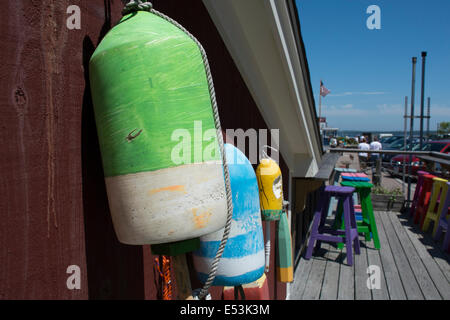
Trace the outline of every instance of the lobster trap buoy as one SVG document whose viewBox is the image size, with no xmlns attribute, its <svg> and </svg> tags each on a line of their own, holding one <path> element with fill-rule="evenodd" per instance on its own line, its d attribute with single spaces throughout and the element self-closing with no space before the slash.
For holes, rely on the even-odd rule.
<svg viewBox="0 0 450 320">
<path fill-rule="evenodd" d="M 235 286 L 252 282 L 260 278 L 264 272 L 264 244 L 257 183 L 255 173 L 251 164 L 244 154 L 231 144 L 225 144 L 226 157 L 228 162 L 233 205 L 233 213 L 229 237 L 221 258 L 218 263 L 216 275 L 212 286 Z M 220 244 L 224 230 L 219 231 L 200 237 L 200 250 L 193 251 L 193 261 L 199 280 L 205 284 L 215 256 Z"/>
<path fill-rule="evenodd" d="M 279 220 L 279 216 L 283 211 L 283 200 L 282 179 L 281 170 L 277 163 L 272 158 L 262 158 L 257 168 L 256 173 L 259 188 L 261 208 L 264 220 Z"/>
<path fill-rule="evenodd" d="M 212 82 L 205 67 L 206 61 L 203 49 L 185 30 L 151 10 L 128 13 L 121 20 L 102 40 L 90 60 L 90 81 L 96 122 L 109 204 L 115 231 L 120 242 L 133 245 L 168 243 L 194 238 L 214 232 L 224 227 L 227 214 L 226 189 L 224 181 L 224 170 L 217 133 L 218 115 L 214 116 L 211 90 Z"/>
<path fill-rule="evenodd" d="M 277 277 L 278 281 L 287 283 L 293 281 L 293 267 L 292 244 L 291 236 L 286 212 L 283 209 L 283 201 L 282 178 L 281 170 L 276 161 L 268 157 L 260 159 L 260 163 L 257 168 L 256 173 L 258 184 L 262 219 L 266 224 L 266 272 L 268 271 L 270 258 L 270 225 L 271 221 L 276 221 L 277 225 L 277 242 L 278 246 L 277 267 Z"/>
</svg>

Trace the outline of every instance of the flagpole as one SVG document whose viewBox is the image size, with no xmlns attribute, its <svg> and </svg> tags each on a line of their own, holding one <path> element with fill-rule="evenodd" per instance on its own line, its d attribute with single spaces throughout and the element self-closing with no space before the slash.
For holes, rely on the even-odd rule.
<svg viewBox="0 0 450 320">
<path fill-rule="evenodd" d="M 319 94 L 319 123 L 320 125 L 321 111 L 321 88 L 322 80 L 320 81 Z"/>
</svg>

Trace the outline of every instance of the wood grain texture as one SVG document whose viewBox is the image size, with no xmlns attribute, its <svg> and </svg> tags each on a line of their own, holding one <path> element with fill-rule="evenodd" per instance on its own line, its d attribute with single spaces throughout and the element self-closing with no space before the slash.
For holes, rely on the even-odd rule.
<svg viewBox="0 0 450 320">
<path fill-rule="evenodd" d="M 70 34 L 65 25 L 66 9 L 69 1 L 3 1 L 0 6 L 3 12 L 10 12 L 0 21 L 4 46 L 0 54 L 3 63 L 0 67 L 2 78 L 0 105 L 2 112 L 0 119 L 1 136 L 0 195 L 1 218 L 0 227 L 1 240 L 0 259 L 0 299 L 12 298 L 24 299 L 33 298 L 67 298 L 76 299 L 87 297 L 87 283 L 82 202 L 82 183 L 80 153 L 80 130 L 84 76 L 82 66 L 82 33 Z M 68 265 L 78 265 L 81 270 L 81 289 L 72 291 L 66 288 L 67 270 Z M 65 94 L 72 94 L 77 100 L 66 99 Z M 69 74 L 77 75 L 68 82 Z"/>
<path fill-rule="evenodd" d="M 119 17 L 123 4 L 119 1 L 44 1 L 3 1 L 0 6 L 4 12 L 9 12 L 0 23 L 2 31 L 1 37 L 5 47 L 0 54 L 3 63 L 0 67 L 2 80 L 0 103 L 2 114 L 0 121 L 1 139 L 0 192 L 0 240 L 2 244 L 0 251 L 0 299 L 68 299 L 144 297 L 144 286 L 142 248 L 122 246 L 115 239 L 108 208 L 97 144 L 86 74 L 89 57 L 99 40 Z M 81 8 L 81 30 L 69 30 L 66 26 L 67 8 L 72 3 Z M 66 268 L 71 265 L 80 266 L 81 285 L 79 290 L 68 290 Z"/>
<path fill-rule="evenodd" d="M 410 265 L 406 255 L 397 236 L 395 229 L 392 224 L 387 214 L 380 214 L 381 220 L 383 224 L 392 252 L 395 262 L 399 271 L 400 278 L 401 278 L 406 295 L 408 300 L 422 300 L 424 297 L 416 280 L 412 269 Z"/>
<path fill-rule="evenodd" d="M 320 299 L 323 300 L 337 300 L 338 296 L 339 280 L 340 268 L 341 266 L 339 262 L 340 250 L 334 247 L 333 245 L 325 243 L 323 246 L 327 250 L 326 257 L 327 261 Z"/>
<path fill-rule="evenodd" d="M 380 238 L 380 242 L 383 244 L 379 250 L 380 258 L 386 281 L 387 288 L 389 293 L 389 298 L 392 300 L 406 300 L 406 294 L 400 277 L 399 272 L 395 263 L 394 257 L 386 235 L 385 229 L 380 216 L 381 215 L 386 213 L 375 211 L 374 213 L 377 224 L 378 229 Z"/>
<path fill-rule="evenodd" d="M 344 247 L 341 252 L 340 263 L 341 264 L 340 269 L 339 281 L 338 300 L 355 300 L 355 264 L 352 266 L 347 265 L 349 264 L 344 263 L 347 255 L 347 249 L 348 248 Z"/>
</svg>

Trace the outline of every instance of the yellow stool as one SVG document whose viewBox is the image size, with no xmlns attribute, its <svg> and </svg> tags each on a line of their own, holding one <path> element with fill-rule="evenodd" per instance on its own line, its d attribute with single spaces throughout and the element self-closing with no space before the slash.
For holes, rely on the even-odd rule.
<svg viewBox="0 0 450 320">
<path fill-rule="evenodd" d="M 432 221 L 434 222 L 433 235 L 434 236 L 437 230 L 438 224 L 446 198 L 448 189 L 447 180 L 439 178 L 433 178 L 433 186 L 430 203 L 424 221 L 422 228 L 423 232 L 428 230 L 430 222 Z M 440 198 L 439 202 L 439 206 L 436 211 L 436 206 L 438 198 Z"/>
</svg>

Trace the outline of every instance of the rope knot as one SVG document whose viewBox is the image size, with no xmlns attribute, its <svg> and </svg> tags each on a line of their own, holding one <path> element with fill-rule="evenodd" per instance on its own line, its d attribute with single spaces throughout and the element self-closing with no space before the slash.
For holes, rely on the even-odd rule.
<svg viewBox="0 0 450 320">
<path fill-rule="evenodd" d="M 146 11 L 150 12 L 153 8 L 153 6 L 151 2 L 142 2 L 142 0 L 130 0 L 130 2 L 129 3 L 125 5 L 124 9 L 122 11 L 122 15 L 126 15 L 137 11 Z"/>
</svg>

